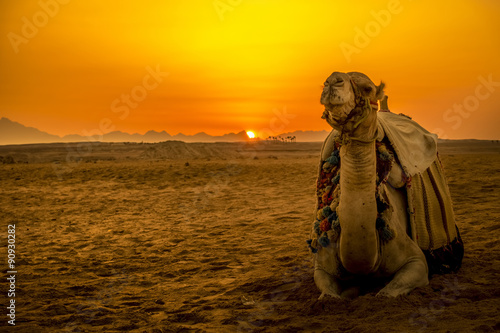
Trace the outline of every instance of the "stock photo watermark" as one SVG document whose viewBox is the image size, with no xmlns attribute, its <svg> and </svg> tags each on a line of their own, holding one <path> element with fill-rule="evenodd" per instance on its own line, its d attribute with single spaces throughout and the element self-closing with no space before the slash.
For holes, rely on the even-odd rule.
<svg viewBox="0 0 500 333">
<path fill-rule="evenodd" d="M 211 201 L 216 199 L 230 184 L 231 177 L 237 175 L 242 172 L 241 166 L 235 161 L 230 161 L 223 170 L 217 172 L 212 175 L 209 182 L 201 190 L 196 193 L 195 199 L 190 202 L 181 202 L 176 206 L 187 224 L 192 223 L 209 205 Z M 290 119 L 295 119 L 296 115 L 288 113 L 285 105 L 281 111 L 275 107 L 272 111 L 274 116 L 269 120 L 269 128 L 264 128 L 258 131 L 264 137 L 277 135 L 287 127 L 290 123 Z M 265 149 L 265 145 L 252 145 L 245 150 L 245 158 L 250 159 L 257 157 L 257 151 Z"/>
<path fill-rule="evenodd" d="M 454 277 L 453 281 L 446 279 L 444 282 L 444 289 L 441 290 L 440 297 L 429 302 L 428 306 L 420 308 L 409 316 L 408 321 L 411 327 L 416 328 L 420 332 L 424 332 L 433 322 L 437 321 L 439 316 L 445 311 L 445 307 L 453 303 L 460 295 L 460 290 L 464 289 L 459 285 L 457 277 Z"/>
<path fill-rule="evenodd" d="M 112 101 L 110 108 L 112 112 L 120 114 L 119 119 L 123 121 L 130 115 L 130 109 L 134 109 L 138 107 L 140 103 L 146 99 L 149 91 L 156 89 L 164 80 L 169 74 L 168 72 L 162 72 L 159 65 L 154 69 L 149 66 L 145 68 L 148 73 L 143 78 L 141 84 L 135 86 L 130 90 L 130 94 L 122 93 L 120 97 Z M 83 135 L 91 141 L 102 141 L 105 133 L 112 131 L 116 128 L 111 119 L 107 118 L 103 118 L 99 123 L 99 127 L 89 131 L 85 130 L 82 131 Z"/>
<path fill-rule="evenodd" d="M 500 81 L 493 81 L 493 74 L 490 73 L 486 78 L 481 74 L 478 78 L 479 82 L 474 89 L 474 93 L 467 96 L 463 99 L 461 103 L 456 103 L 450 108 L 444 111 L 443 116 L 444 122 L 451 124 L 451 128 L 455 131 L 459 129 L 462 126 L 464 119 L 467 119 L 480 108 L 482 102 L 490 98 L 495 92 L 498 87 L 500 87 Z M 441 128 L 436 128 L 433 132 L 437 134 L 440 139 L 448 139 L 449 137 L 446 133 L 446 131 Z"/>
<path fill-rule="evenodd" d="M 143 76 L 141 83 L 133 87 L 129 93 L 122 93 L 119 98 L 114 99 L 111 103 L 110 110 L 119 115 L 119 119 L 123 121 L 130 115 L 130 109 L 136 109 L 140 103 L 144 101 L 152 90 L 158 88 L 165 78 L 169 76 L 169 72 L 163 72 L 158 64 L 155 67 L 147 66 L 145 69 L 147 74 Z M 52 166 L 59 180 L 62 180 L 65 173 L 71 172 L 72 169 L 82 162 L 83 158 L 91 154 L 93 145 L 97 144 L 104 139 L 104 134 L 110 132 L 114 131 L 116 127 L 113 121 L 109 118 L 102 118 L 99 122 L 98 127 L 91 130 L 84 129 L 82 133 L 90 141 L 77 144 L 76 149 L 67 146 L 68 153 L 64 164 L 58 163 L 52 163 Z"/>
<path fill-rule="evenodd" d="M 64 332 L 75 332 L 74 329 L 79 327 L 82 322 L 86 324 L 90 324 L 99 318 L 102 307 L 109 306 L 117 295 L 126 287 L 132 283 L 135 277 L 125 272 L 124 268 L 119 273 L 115 271 L 113 275 L 114 278 L 101 290 L 93 297 L 88 297 L 77 307 L 76 312 L 78 315 L 76 319 L 66 324 Z"/>
<path fill-rule="evenodd" d="M 24 15 L 21 19 L 22 23 L 20 33 L 10 32 L 7 35 L 13 49 L 16 54 L 20 52 L 20 44 L 26 44 L 38 35 L 40 29 L 44 28 L 59 12 L 61 8 L 61 5 L 65 5 L 69 4 L 71 0 L 40 0 L 38 3 L 40 9 L 33 14 L 30 19 Z"/>
<path fill-rule="evenodd" d="M 311 263 L 309 259 L 305 259 L 302 263 L 294 268 L 287 271 L 281 276 L 281 283 L 267 295 L 271 295 L 269 300 L 262 301 L 256 300 L 251 296 L 243 296 L 241 300 L 243 305 L 257 309 L 245 316 L 241 316 L 237 318 L 238 323 L 237 332 L 252 332 L 258 328 L 262 328 L 265 324 L 266 319 L 272 318 L 273 314 L 277 311 L 279 311 L 278 307 L 286 301 L 288 297 L 301 287 L 303 283 L 309 279 L 309 275 L 307 273 L 310 269 Z"/>
<path fill-rule="evenodd" d="M 220 20 L 220 21 L 224 21 L 226 13 L 231 12 L 243 2 L 243 0 L 214 0 L 213 3 L 214 8 Z"/>
<path fill-rule="evenodd" d="M 275 108 L 273 111 L 274 117 L 270 120 L 269 124 L 269 128 L 265 128 L 260 131 L 263 135 L 263 137 L 274 136 L 285 130 L 286 127 L 290 124 L 290 120 L 295 119 L 296 115 L 287 113 L 287 107 L 283 107 L 281 111 Z"/>
<path fill-rule="evenodd" d="M 157 88 L 169 74 L 168 72 L 162 72 L 158 64 L 155 69 L 148 66 L 146 68 L 147 73 L 143 78 L 141 85 L 137 85 L 131 89 L 130 94 L 123 94 L 111 103 L 111 111 L 115 113 L 121 113 L 120 120 L 124 120 L 129 116 L 130 108 L 133 109 L 137 108 L 139 104 L 147 98 L 149 92 Z"/>
<path fill-rule="evenodd" d="M 8 321 L 9 325 L 15 326 L 16 314 L 16 278 L 17 270 L 15 261 L 16 255 L 16 249 L 15 245 L 16 241 L 16 224 L 8 224 L 7 229 L 8 249 L 7 258 L 8 268 L 6 281 L 7 279 L 8 289 L 7 293 L 8 299 L 7 313 Z"/>
<path fill-rule="evenodd" d="M 350 63 L 354 54 L 358 54 L 362 52 L 362 50 L 369 46 L 372 40 L 378 36 L 379 36 L 383 29 L 387 27 L 392 21 L 394 16 L 400 14 L 404 8 L 400 0 L 390 0 L 387 4 L 386 9 L 382 9 L 378 11 L 373 10 L 369 12 L 373 19 L 373 20 L 368 21 L 362 29 L 358 26 L 354 27 L 355 35 L 352 43 L 340 42 L 339 46 L 347 62 Z"/>
</svg>

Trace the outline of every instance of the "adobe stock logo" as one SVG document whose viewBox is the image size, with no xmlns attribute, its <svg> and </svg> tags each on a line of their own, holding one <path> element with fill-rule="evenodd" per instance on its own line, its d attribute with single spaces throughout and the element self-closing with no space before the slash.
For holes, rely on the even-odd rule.
<svg viewBox="0 0 500 333">
<path fill-rule="evenodd" d="M 474 92 L 462 99 L 461 103 L 454 103 L 453 106 L 444 111 L 442 117 L 445 122 L 451 124 L 452 131 L 457 131 L 462 126 L 464 119 L 468 119 L 473 114 L 480 109 L 481 103 L 490 98 L 500 86 L 500 81 L 493 81 L 493 74 L 490 73 L 487 77 L 481 75 L 476 79 L 480 82 L 474 87 Z M 437 128 L 432 132 L 437 134 L 440 139 L 448 139 L 449 137 L 446 132 L 446 131 L 441 128 Z"/>
<path fill-rule="evenodd" d="M 390 0 L 387 5 L 387 9 L 383 9 L 377 12 L 372 10 L 370 13 L 373 18 L 374 19 L 366 23 L 364 29 L 360 29 L 357 25 L 354 29 L 355 33 L 353 44 L 345 42 L 341 42 L 339 46 L 347 62 L 350 63 L 352 55 L 361 53 L 362 49 L 368 47 L 373 38 L 377 37 L 381 32 L 382 28 L 386 28 L 392 21 L 393 16 L 401 13 L 404 8 L 399 0 Z"/>
<path fill-rule="evenodd" d="M 217 13 L 219 17 L 220 21 L 224 21 L 224 17 L 226 13 L 227 12 L 231 12 L 244 1 L 242 0 L 224 0 L 226 1 L 218 0 L 214 0 L 213 3 L 214 8 Z"/>
<path fill-rule="evenodd" d="M 21 19 L 23 24 L 21 28 L 21 35 L 10 31 L 7 36 L 16 55 L 20 51 L 19 46 L 22 44 L 27 44 L 29 41 L 37 36 L 39 29 L 45 27 L 49 23 L 50 19 L 55 17 L 60 12 L 60 5 L 67 5 L 71 0 L 41 0 L 37 3 L 41 9 L 36 12 L 32 15 L 31 20 L 24 15 Z"/>
<path fill-rule="evenodd" d="M 149 66 L 146 67 L 147 74 L 143 77 L 141 84 L 136 85 L 130 90 L 130 94 L 122 93 L 119 98 L 113 100 L 110 106 L 112 112 L 120 114 L 119 119 L 124 120 L 130 115 L 130 109 L 134 109 L 138 107 L 140 103 L 146 99 L 150 91 L 156 89 L 164 80 L 170 74 L 167 72 L 162 72 L 158 64 L 155 69 Z M 105 133 L 114 131 L 116 127 L 111 119 L 107 118 L 103 118 L 99 123 L 99 127 L 91 131 L 83 130 L 82 133 L 91 141 L 102 141 Z"/>
<path fill-rule="evenodd" d="M 478 78 L 479 84 L 474 88 L 474 93 L 465 97 L 461 103 L 455 103 L 452 108 L 447 109 L 444 113 L 443 116 L 444 121 L 448 123 L 453 123 L 452 127 L 455 131 L 461 126 L 463 119 L 469 118 L 472 113 L 479 109 L 480 102 L 489 98 L 500 85 L 500 81 L 493 81 L 493 75 L 489 74 L 487 78 L 480 76 Z"/>
<path fill-rule="evenodd" d="M 148 74 L 143 77 L 142 84 L 134 86 L 131 90 L 130 94 L 121 94 L 120 98 L 116 98 L 111 104 L 111 110 L 115 113 L 121 113 L 120 119 L 123 120 L 129 116 L 130 108 L 134 109 L 138 107 L 139 103 L 145 100 L 148 95 L 148 92 L 157 88 L 169 74 L 168 72 L 162 72 L 160 69 L 160 65 L 157 65 L 155 70 L 149 66 L 146 67 Z"/>
</svg>

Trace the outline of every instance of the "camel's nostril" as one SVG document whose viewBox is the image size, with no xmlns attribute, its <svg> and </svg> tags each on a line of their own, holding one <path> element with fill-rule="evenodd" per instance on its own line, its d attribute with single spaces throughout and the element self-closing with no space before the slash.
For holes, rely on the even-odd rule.
<svg viewBox="0 0 500 333">
<path fill-rule="evenodd" d="M 343 86 L 344 82 L 344 80 L 340 78 L 334 83 L 334 86 L 339 87 L 339 86 Z"/>
</svg>

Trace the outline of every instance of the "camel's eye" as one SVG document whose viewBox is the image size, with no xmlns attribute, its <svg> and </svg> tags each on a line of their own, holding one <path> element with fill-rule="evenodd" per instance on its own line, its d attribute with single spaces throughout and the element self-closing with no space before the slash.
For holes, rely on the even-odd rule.
<svg viewBox="0 0 500 333">
<path fill-rule="evenodd" d="M 368 94 L 371 93 L 373 89 L 371 88 L 373 87 L 365 87 L 363 88 L 365 92 L 366 93 Z"/>
</svg>

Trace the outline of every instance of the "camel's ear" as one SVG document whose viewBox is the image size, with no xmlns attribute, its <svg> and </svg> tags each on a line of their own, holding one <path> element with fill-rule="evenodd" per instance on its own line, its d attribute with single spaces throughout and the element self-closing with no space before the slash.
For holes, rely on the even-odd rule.
<svg viewBox="0 0 500 333">
<path fill-rule="evenodd" d="M 376 99 L 378 100 L 382 100 L 384 96 L 384 91 L 385 83 L 381 82 L 379 86 L 377 86 L 376 91 Z"/>
</svg>

